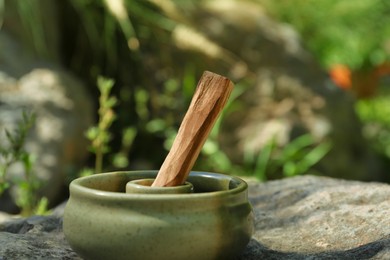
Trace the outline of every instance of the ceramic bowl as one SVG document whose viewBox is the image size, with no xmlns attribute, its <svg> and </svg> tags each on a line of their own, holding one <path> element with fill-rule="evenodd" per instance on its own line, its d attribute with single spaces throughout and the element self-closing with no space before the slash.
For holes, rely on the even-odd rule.
<svg viewBox="0 0 390 260">
<path fill-rule="evenodd" d="M 247 184 L 242 180 L 236 177 L 213 173 L 199 172 L 191 172 L 187 181 L 193 185 L 193 193 L 173 194 L 125 193 L 126 185 L 129 181 L 156 177 L 157 171 L 135 171 L 133 172 L 117 172 L 97 174 L 77 179 L 70 184 L 70 197 L 65 210 L 63 226 L 66 238 L 75 252 L 85 259 L 140 259 L 144 260 L 153 259 L 187 260 L 194 259 L 233 259 L 245 248 L 251 237 L 253 230 L 253 212 L 247 198 Z"/>
</svg>

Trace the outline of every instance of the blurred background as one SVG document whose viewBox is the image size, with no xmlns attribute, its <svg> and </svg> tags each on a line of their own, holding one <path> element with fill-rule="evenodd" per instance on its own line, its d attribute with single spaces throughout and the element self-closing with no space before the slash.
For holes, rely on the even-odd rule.
<svg viewBox="0 0 390 260">
<path fill-rule="evenodd" d="M 13 213 L 38 214 L 66 199 L 69 181 L 80 176 L 106 171 L 158 169 L 168 152 L 203 71 L 208 70 L 228 77 L 235 82 L 235 89 L 226 108 L 204 147 L 194 169 L 252 177 L 262 181 L 307 174 L 322 175 L 346 179 L 389 182 L 390 142 L 390 62 L 390 3 L 382 0 L 167 0 L 0 0 L 0 210 Z"/>
</svg>

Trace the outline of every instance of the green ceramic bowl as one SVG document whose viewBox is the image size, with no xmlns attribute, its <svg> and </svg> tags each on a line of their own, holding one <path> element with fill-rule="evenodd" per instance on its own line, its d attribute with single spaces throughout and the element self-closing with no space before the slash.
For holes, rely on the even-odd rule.
<svg viewBox="0 0 390 260">
<path fill-rule="evenodd" d="M 194 188 L 193 193 L 173 194 L 139 194 L 125 193 L 126 184 L 130 181 L 140 179 L 156 178 L 157 171 L 135 171 L 133 172 L 121 172 L 103 173 L 77 179 L 70 184 L 70 198 L 65 210 L 63 227 L 66 238 L 73 249 L 82 257 L 86 259 L 147 259 L 171 260 L 178 259 L 182 260 L 199 259 L 233 259 L 245 248 L 251 237 L 253 230 L 253 213 L 247 198 L 247 184 L 239 178 L 215 173 L 197 172 L 192 172 L 187 180 Z"/>
</svg>

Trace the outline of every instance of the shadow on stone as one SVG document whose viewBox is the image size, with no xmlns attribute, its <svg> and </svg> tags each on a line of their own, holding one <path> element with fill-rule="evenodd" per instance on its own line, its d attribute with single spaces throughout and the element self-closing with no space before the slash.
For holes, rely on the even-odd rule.
<svg viewBox="0 0 390 260">
<path fill-rule="evenodd" d="M 367 259 L 371 259 L 376 256 L 381 258 L 379 254 L 383 251 L 384 248 L 390 246 L 390 238 L 386 238 L 348 250 L 328 251 L 321 252 L 315 253 L 308 253 L 286 252 L 278 251 L 270 249 L 260 243 L 254 239 L 251 240 L 243 254 L 237 259 L 240 260 L 270 259 L 311 259 Z"/>
</svg>

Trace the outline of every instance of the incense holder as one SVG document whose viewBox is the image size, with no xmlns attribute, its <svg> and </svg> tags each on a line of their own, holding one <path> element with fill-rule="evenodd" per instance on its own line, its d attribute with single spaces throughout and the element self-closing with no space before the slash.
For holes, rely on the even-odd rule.
<svg viewBox="0 0 390 260">
<path fill-rule="evenodd" d="M 238 256 L 248 243 L 253 231 L 253 213 L 247 197 L 247 184 L 242 180 L 236 177 L 213 173 L 201 172 L 191 172 L 187 180 L 193 187 L 189 192 L 187 188 L 183 193 L 163 193 L 149 193 L 126 191 L 127 183 L 135 180 L 155 178 L 158 171 L 135 171 L 133 172 L 115 172 L 98 174 L 80 178 L 73 181 L 70 185 L 70 197 L 64 212 L 63 228 L 66 238 L 73 250 L 85 259 L 187 259 L 233 259 Z"/>
<path fill-rule="evenodd" d="M 188 182 L 186 182 L 182 185 L 170 187 L 151 187 L 155 179 L 136 179 L 138 180 L 133 180 L 128 182 L 126 185 L 126 193 L 133 194 L 139 193 L 142 194 L 176 194 L 193 193 L 194 189 L 192 184 Z"/>
</svg>

